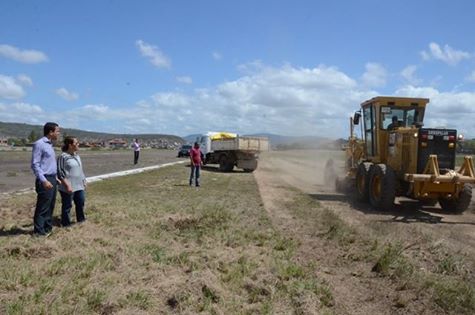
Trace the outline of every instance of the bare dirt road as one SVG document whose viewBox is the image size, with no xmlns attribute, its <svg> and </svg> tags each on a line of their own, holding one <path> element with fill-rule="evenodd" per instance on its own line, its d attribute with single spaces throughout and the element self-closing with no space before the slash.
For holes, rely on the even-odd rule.
<svg viewBox="0 0 475 315">
<path fill-rule="evenodd" d="M 433 207 L 423 207 L 417 202 L 401 198 L 397 199 L 394 210 L 390 212 L 383 212 L 372 209 L 369 205 L 357 202 L 350 196 L 335 192 L 331 183 L 324 183 L 323 174 L 327 159 L 341 152 L 323 151 L 285 151 L 283 152 L 271 152 L 262 159 L 261 166 L 273 169 L 276 175 L 280 177 L 280 180 L 310 195 L 319 201 L 325 207 L 333 211 L 350 224 L 366 229 L 370 227 L 378 229 L 382 227 L 388 231 L 393 230 L 398 233 L 404 231 L 399 237 L 406 237 L 413 239 L 414 235 L 413 230 L 419 230 L 419 233 L 429 233 L 442 242 L 449 244 L 458 250 L 470 252 L 475 258 L 475 216 L 474 209 L 475 203 L 473 199 L 469 210 L 460 215 L 447 214 L 437 205 Z"/>
<path fill-rule="evenodd" d="M 338 156 L 342 152 L 320 151 L 274 151 L 262 155 L 255 175 L 264 204 L 275 226 L 301 243 L 301 259 L 320 262 L 322 271 L 319 276 L 328 281 L 334 290 L 337 314 L 431 314 L 442 310 L 432 307 L 433 299 L 423 296 L 418 292 L 402 289 L 400 283 L 376 276 L 371 271 L 373 266 L 357 259 L 353 262 L 346 263 L 348 255 L 353 255 L 359 246 L 357 242 L 348 247 L 350 254 L 330 245 L 315 236 L 320 232 L 315 230 L 312 220 L 299 219 L 285 203 L 293 198 L 291 190 L 295 189 L 318 201 L 322 209 L 326 209 L 335 214 L 353 229 L 373 240 L 377 240 L 379 244 L 387 242 L 403 244 L 404 255 L 415 261 L 421 269 L 438 269 L 433 266 L 439 263 L 439 249 L 443 248 L 443 256 L 462 255 L 469 269 L 474 267 L 475 255 L 475 214 L 472 208 L 461 215 L 444 214 L 439 206 L 422 208 L 419 203 L 403 199 L 397 200 L 393 212 L 380 212 L 365 204 L 356 202 L 353 197 L 335 192 L 331 183 L 324 183 L 324 167 L 328 158 Z M 360 251 L 368 249 L 363 246 Z"/>
<path fill-rule="evenodd" d="M 86 176 L 95 176 L 120 171 L 166 163 L 176 161 L 181 159 L 176 158 L 177 152 L 174 150 L 143 149 L 140 154 L 139 163 L 133 166 L 133 154 L 131 150 L 117 150 L 99 151 L 81 150 L 79 153 L 83 163 Z M 30 168 L 31 152 L 25 151 L 0 151 L 0 193 L 7 193 L 30 188 L 34 186 L 34 176 Z"/>
</svg>

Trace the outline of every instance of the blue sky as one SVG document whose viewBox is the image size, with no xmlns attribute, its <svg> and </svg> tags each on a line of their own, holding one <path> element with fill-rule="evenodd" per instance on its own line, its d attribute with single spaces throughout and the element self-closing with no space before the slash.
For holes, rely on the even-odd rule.
<svg viewBox="0 0 475 315">
<path fill-rule="evenodd" d="M 115 133 L 163 133 L 183 136 L 210 130 L 249 133 L 267 132 L 286 135 L 322 135 L 332 137 L 346 137 L 348 133 L 347 119 L 365 99 L 378 95 L 426 97 L 431 99 L 426 116 L 426 126 L 444 126 L 457 129 L 469 137 L 475 137 L 475 42 L 471 33 L 475 28 L 475 1 L 368 1 L 179 1 L 6 1 L 0 1 L 0 121 L 42 124 L 46 121 L 57 121 L 63 127 Z"/>
</svg>

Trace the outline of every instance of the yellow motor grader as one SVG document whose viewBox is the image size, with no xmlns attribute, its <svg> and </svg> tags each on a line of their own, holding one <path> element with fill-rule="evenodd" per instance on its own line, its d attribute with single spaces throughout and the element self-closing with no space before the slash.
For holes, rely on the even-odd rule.
<svg viewBox="0 0 475 315">
<path fill-rule="evenodd" d="M 434 205 L 438 202 L 444 211 L 454 213 L 461 213 L 469 207 L 472 196 L 471 184 L 475 183 L 475 174 L 472 156 L 465 156 L 461 167 L 455 171 L 456 147 L 462 136 L 457 137 L 457 131 L 453 129 L 423 128 L 423 121 L 426 107 L 429 102 L 427 98 L 375 97 L 362 103 L 361 108 L 350 120 L 350 137 L 346 149 L 345 178 L 336 180 L 337 187 L 348 186 L 354 187 L 357 198 L 361 201 L 368 201 L 375 209 L 386 210 L 392 209 L 395 197 L 404 196 Z M 355 125 L 360 125 L 362 139 L 356 138 L 354 130 Z M 333 162 L 329 161 L 328 169 L 333 172 Z"/>
</svg>

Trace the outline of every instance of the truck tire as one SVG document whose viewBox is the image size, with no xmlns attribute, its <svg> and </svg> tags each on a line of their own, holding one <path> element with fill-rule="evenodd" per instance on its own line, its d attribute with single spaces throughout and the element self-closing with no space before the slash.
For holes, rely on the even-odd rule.
<svg viewBox="0 0 475 315">
<path fill-rule="evenodd" d="M 363 202 L 367 202 L 369 199 L 369 186 L 370 176 L 369 174 L 372 163 L 364 162 L 359 164 L 357 170 L 355 183 L 356 191 L 356 199 L 359 201 Z"/>
<path fill-rule="evenodd" d="M 223 172 L 230 172 L 233 170 L 234 166 L 234 161 L 228 156 L 224 154 L 222 154 L 219 159 L 219 170 Z"/>
<path fill-rule="evenodd" d="M 234 166 L 234 162 L 228 159 L 226 161 L 225 168 L 225 172 L 231 172 L 233 170 Z"/>
<path fill-rule="evenodd" d="M 226 154 L 225 156 L 224 154 L 219 157 L 219 170 L 223 172 L 226 171 L 226 160 L 227 162 Z"/>
<path fill-rule="evenodd" d="M 378 210 L 388 211 L 392 209 L 394 204 L 396 189 L 396 177 L 394 171 L 388 166 L 384 164 L 377 164 L 371 166 L 369 174 L 369 200 L 371 205 Z"/>
<path fill-rule="evenodd" d="M 452 199 L 440 198 L 439 203 L 444 211 L 450 212 L 456 214 L 460 214 L 464 212 L 469 206 L 472 198 L 472 186 L 468 184 L 465 184 L 462 190 L 457 198 Z"/>
</svg>

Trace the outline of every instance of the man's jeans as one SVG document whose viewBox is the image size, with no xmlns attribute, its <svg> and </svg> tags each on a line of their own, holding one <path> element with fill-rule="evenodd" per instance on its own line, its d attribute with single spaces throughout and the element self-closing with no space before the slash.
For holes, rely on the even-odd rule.
<svg viewBox="0 0 475 315">
<path fill-rule="evenodd" d="M 84 207 L 85 203 L 85 190 L 80 190 L 74 192 L 70 194 L 66 192 L 60 191 L 61 198 L 62 202 L 61 221 L 61 226 L 70 226 L 71 224 L 70 211 L 71 213 L 72 205 L 73 201 L 74 201 L 76 216 L 76 222 L 79 223 L 85 221 Z"/>
<path fill-rule="evenodd" d="M 195 165 L 191 164 L 191 171 L 190 175 L 189 184 L 191 186 L 193 182 L 193 178 L 195 178 L 195 184 L 196 186 L 200 186 L 200 165 Z"/>
<path fill-rule="evenodd" d="M 45 235 L 52 231 L 52 222 L 53 212 L 55 205 L 56 196 L 57 190 L 57 186 L 56 175 L 45 175 L 46 179 L 53 185 L 53 188 L 46 190 L 43 186 L 40 180 L 36 179 L 35 184 L 35 188 L 37 195 L 37 199 L 35 211 L 34 216 L 34 234 L 41 235 Z"/>
</svg>

